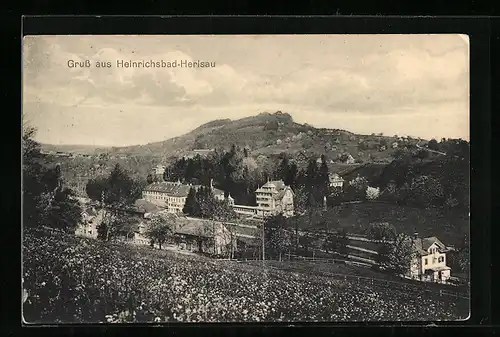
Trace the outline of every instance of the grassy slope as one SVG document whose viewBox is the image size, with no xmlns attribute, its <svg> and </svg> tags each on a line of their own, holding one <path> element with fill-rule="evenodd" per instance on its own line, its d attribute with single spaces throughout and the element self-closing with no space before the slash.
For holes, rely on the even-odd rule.
<svg viewBox="0 0 500 337">
<path fill-rule="evenodd" d="M 424 209 L 412 207 L 377 203 L 365 203 L 365 204 L 338 206 L 334 210 L 339 216 L 341 222 L 346 223 L 354 223 L 358 225 L 361 233 L 368 228 L 370 222 L 389 222 L 393 224 L 397 231 L 410 235 L 417 231 L 422 236 L 437 236 L 445 243 L 451 245 L 455 245 L 459 243 L 461 238 L 461 233 L 468 231 L 469 221 L 454 213 L 447 213 L 438 209 Z"/>
<path fill-rule="evenodd" d="M 436 236 L 447 245 L 455 245 L 459 243 L 463 233 L 469 231 L 469 219 L 452 212 L 448 212 L 438 209 L 426 209 L 382 203 L 370 202 L 355 204 L 347 204 L 333 207 L 328 210 L 326 216 L 332 219 L 338 219 L 340 226 L 346 229 L 348 232 L 358 234 L 365 234 L 371 222 L 388 222 L 392 224 L 398 232 L 410 235 L 416 232 L 421 236 Z"/>
<path fill-rule="evenodd" d="M 261 266 L 211 260 L 201 257 L 185 257 L 174 253 L 124 245 L 111 245 L 92 240 L 63 236 L 46 235 L 41 237 L 28 236 L 24 243 L 25 286 L 29 289 L 31 295 L 40 295 L 39 300 L 52 315 L 66 312 L 66 319 L 75 319 L 68 316 L 74 309 L 58 305 L 64 298 L 58 299 L 57 287 L 70 287 L 61 293 L 76 300 L 76 305 L 85 305 L 87 299 L 97 301 L 94 307 L 83 307 L 85 313 L 90 308 L 89 319 L 104 319 L 103 315 L 117 312 L 126 302 L 126 297 L 133 291 L 138 302 L 144 301 L 156 316 L 166 314 L 172 319 L 172 312 L 196 320 L 242 320 L 244 311 L 249 311 L 249 320 L 274 320 L 283 312 L 285 320 L 308 319 L 369 320 L 450 319 L 467 316 L 467 301 L 444 297 L 403 286 L 397 288 L 365 283 L 327 277 L 333 272 L 343 272 L 351 275 L 370 276 L 347 267 L 298 263 L 268 264 L 265 271 Z M 203 317 L 187 316 L 186 307 L 199 310 Z M 57 275 L 69 281 L 58 285 Z M 52 296 L 56 302 L 48 302 L 47 296 Z M 69 267 L 74 273 L 64 274 Z M 261 308 L 261 303 L 267 303 L 268 308 Z M 197 301 L 198 294 L 203 295 L 201 301 Z M 193 298 L 186 302 L 182 302 L 186 297 Z"/>
</svg>

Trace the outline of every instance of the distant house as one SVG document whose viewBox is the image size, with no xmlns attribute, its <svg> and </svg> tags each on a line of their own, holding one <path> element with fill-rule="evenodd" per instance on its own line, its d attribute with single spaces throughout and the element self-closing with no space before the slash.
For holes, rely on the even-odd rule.
<svg viewBox="0 0 500 337">
<path fill-rule="evenodd" d="M 343 188 L 344 180 L 339 174 L 335 173 L 330 173 L 329 176 L 329 186 L 332 188 L 338 188 L 342 189 Z"/>
<path fill-rule="evenodd" d="M 301 151 L 297 153 L 296 158 L 295 158 L 297 162 L 307 162 L 309 159 L 305 153 Z"/>
<path fill-rule="evenodd" d="M 341 156 L 345 164 L 354 164 L 355 162 L 355 161 L 354 157 L 350 154 L 347 153 L 347 154 Z"/>
<path fill-rule="evenodd" d="M 393 142 L 391 145 L 392 148 L 394 149 L 398 147 L 398 142 Z"/>
<path fill-rule="evenodd" d="M 167 168 L 163 165 L 157 165 L 153 170 L 154 174 L 158 176 L 163 176 L 164 173 L 166 169 Z"/>
<path fill-rule="evenodd" d="M 446 253 L 448 250 L 446 246 L 436 237 L 419 238 L 416 233 L 413 239 L 413 245 L 416 252 L 416 256 L 413 259 L 410 271 L 410 277 L 424 281 L 439 282 L 445 282 L 451 277 L 451 268 L 446 265 Z"/>
</svg>

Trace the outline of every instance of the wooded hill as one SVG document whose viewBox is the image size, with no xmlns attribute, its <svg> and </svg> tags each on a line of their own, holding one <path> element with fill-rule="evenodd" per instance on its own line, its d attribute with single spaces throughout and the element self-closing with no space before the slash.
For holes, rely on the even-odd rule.
<svg viewBox="0 0 500 337">
<path fill-rule="evenodd" d="M 123 147 L 95 148 L 88 146 L 66 145 L 62 146 L 42 144 L 42 150 L 56 152 L 83 153 L 92 155 L 102 153 L 114 155 L 152 156 L 162 158 L 185 155 L 194 149 L 212 149 L 221 148 L 228 149 L 233 144 L 240 147 L 250 149 L 253 155 L 276 155 L 285 151 L 292 155 L 302 151 L 319 155 L 324 154 L 329 158 L 333 159 L 344 153 L 349 153 L 356 159 L 364 162 L 369 161 L 390 159 L 393 152 L 392 143 L 397 142 L 399 146 L 409 145 L 414 146 L 419 140 L 410 138 L 402 138 L 391 135 L 384 136 L 380 134 L 364 135 L 358 135 L 348 131 L 336 129 L 317 128 L 307 124 L 301 124 L 294 122 L 291 114 L 279 112 L 273 113 L 265 113 L 236 120 L 225 119 L 215 120 L 202 125 L 184 135 L 163 141 L 140 145 Z"/>
</svg>

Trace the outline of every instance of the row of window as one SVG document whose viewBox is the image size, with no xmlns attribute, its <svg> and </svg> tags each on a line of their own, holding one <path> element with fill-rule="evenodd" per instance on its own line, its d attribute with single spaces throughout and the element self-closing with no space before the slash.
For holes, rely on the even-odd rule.
<svg viewBox="0 0 500 337">
<path fill-rule="evenodd" d="M 445 259 L 444 256 L 441 256 L 436 259 L 434 256 L 433 261 L 433 263 L 436 263 L 436 260 L 439 264 L 440 263 L 444 262 Z M 424 265 L 428 265 L 428 258 L 425 258 L 424 261 Z"/>
</svg>

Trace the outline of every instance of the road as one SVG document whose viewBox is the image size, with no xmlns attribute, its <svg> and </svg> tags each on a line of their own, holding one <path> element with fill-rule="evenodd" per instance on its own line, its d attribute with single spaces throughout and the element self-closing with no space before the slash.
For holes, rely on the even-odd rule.
<svg viewBox="0 0 500 337">
<path fill-rule="evenodd" d="M 420 146 L 419 141 L 416 145 L 417 148 L 429 151 L 430 152 L 442 155 L 445 155 L 446 157 L 447 154 L 443 152 L 438 151 L 429 149 L 430 148 Z"/>
</svg>

